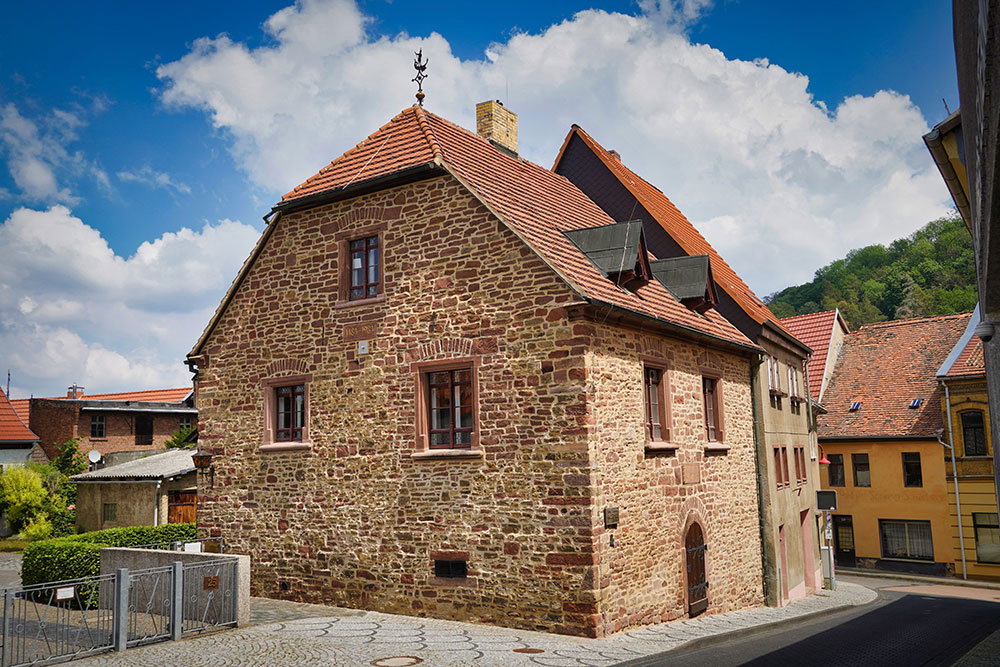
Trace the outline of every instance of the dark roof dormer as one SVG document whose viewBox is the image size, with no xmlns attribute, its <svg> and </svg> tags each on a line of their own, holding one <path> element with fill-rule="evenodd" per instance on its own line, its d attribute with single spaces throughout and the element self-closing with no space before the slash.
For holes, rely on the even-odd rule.
<svg viewBox="0 0 1000 667">
<path fill-rule="evenodd" d="M 563 231 L 563 233 L 599 271 L 603 275 L 625 289 L 633 289 L 653 279 L 644 238 L 641 219 L 589 228 Z"/>
<path fill-rule="evenodd" d="M 687 307 L 699 313 L 703 314 L 715 306 L 717 300 L 709 255 L 684 256 L 657 260 L 650 263 L 653 276 L 676 298 Z"/>
</svg>

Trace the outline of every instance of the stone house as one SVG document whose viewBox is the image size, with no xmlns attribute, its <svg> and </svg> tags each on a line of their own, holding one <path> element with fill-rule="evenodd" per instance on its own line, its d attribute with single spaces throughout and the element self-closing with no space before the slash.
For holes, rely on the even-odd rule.
<svg viewBox="0 0 1000 667">
<path fill-rule="evenodd" d="M 937 372 L 937 379 L 944 393 L 941 403 L 944 440 L 955 447 L 954 469 L 950 456 L 946 462 L 948 502 L 957 573 L 962 573 L 973 579 L 1000 579 L 1000 522 L 998 518 L 994 466 L 994 454 L 991 430 L 983 341 L 975 335 L 975 328 L 981 321 L 978 306 L 969 321 L 965 331 Z M 955 475 L 959 500 L 956 502 Z"/>
<path fill-rule="evenodd" d="M 96 449 L 102 456 L 122 452 L 149 452 L 162 449 L 166 441 L 180 428 L 197 426 L 197 410 L 194 406 L 193 390 L 189 388 L 151 390 L 105 394 L 84 394 L 84 388 L 73 385 L 68 389 L 66 397 L 26 399 L 31 428 L 37 433 L 48 457 L 55 457 L 61 445 L 72 438 L 79 437 L 78 448 L 85 453 Z"/>
<path fill-rule="evenodd" d="M 708 303 L 712 297 L 707 265 L 682 267 L 650 257 L 641 225 L 611 218 L 566 178 L 516 156 L 516 116 L 492 101 L 477 107 L 480 137 L 414 105 L 291 192 L 274 208 L 263 235 L 188 358 L 196 374 L 201 447 L 214 455 L 214 481 L 199 480 L 199 533 L 252 556 L 254 594 L 390 612 L 458 619 L 594 637 L 667 620 L 758 605 L 763 601 L 750 370 L 762 351 Z"/>
<path fill-rule="evenodd" d="M 192 459 L 193 449 L 173 449 L 149 455 L 142 458 L 76 475 L 71 478 L 77 485 L 76 524 L 78 533 L 126 526 L 142 526 L 194 522 L 196 518 L 197 477 Z"/>
<path fill-rule="evenodd" d="M 713 279 L 714 308 L 766 353 L 763 363 L 754 367 L 751 385 L 757 428 L 754 433 L 758 460 L 759 501 L 761 507 L 765 585 L 768 604 L 779 605 L 806 595 L 809 591 L 822 587 L 815 491 L 819 488 L 819 464 L 807 389 L 809 383 L 805 365 L 812 351 L 782 324 L 662 191 L 628 168 L 616 151 L 608 151 L 578 125 L 573 126 L 565 139 L 552 170 L 570 180 L 614 219 L 640 219 L 649 253 L 661 260 L 699 256 L 708 257 Z"/>
<path fill-rule="evenodd" d="M 947 452 L 938 437 L 945 433 L 942 406 L 945 391 L 935 377 L 970 322 L 970 313 L 867 324 L 846 336 L 824 401 L 825 414 L 818 416 L 819 440 L 830 462 L 823 475 L 823 487 L 838 491 L 838 508 L 832 515 L 835 560 L 838 566 L 873 568 L 943 575 L 956 573 L 956 552 L 952 538 L 946 460 Z"/>
</svg>

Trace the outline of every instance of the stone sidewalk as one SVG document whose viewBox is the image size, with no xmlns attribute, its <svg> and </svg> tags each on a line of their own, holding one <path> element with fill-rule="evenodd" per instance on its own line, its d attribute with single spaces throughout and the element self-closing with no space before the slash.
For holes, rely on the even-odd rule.
<svg viewBox="0 0 1000 667">
<path fill-rule="evenodd" d="M 172 642 L 166 642 L 75 661 L 87 665 L 265 665 L 275 667 L 302 667 L 306 665 L 370 665 L 384 667 L 480 665 L 486 667 L 509 665 L 578 666 L 607 666 L 677 648 L 692 642 L 702 643 L 765 629 L 769 625 L 799 619 L 873 601 L 878 595 L 865 587 L 844 582 L 834 591 L 822 591 L 784 607 L 746 610 L 653 626 L 595 640 L 473 624 L 255 599 L 252 619 L 265 624 Z"/>
</svg>

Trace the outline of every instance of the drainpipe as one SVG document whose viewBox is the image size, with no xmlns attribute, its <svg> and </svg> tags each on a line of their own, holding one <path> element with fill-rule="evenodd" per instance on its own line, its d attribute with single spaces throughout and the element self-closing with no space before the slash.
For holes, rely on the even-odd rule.
<svg viewBox="0 0 1000 667">
<path fill-rule="evenodd" d="M 154 526 L 159 525 L 159 512 L 160 500 L 161 496 L 160 491 L 162 481 L 157 481 L 156 486 L 155 492 L 154 519 Z"/>
<path fill-rule="evenodd" d="M 955 457 L 950 397 L 950 389 L 946 383 L 942 382 L 940 384 L 944 387 L 948 420 L 948 426 L 949 444 L 946 444 L 942 439 L 944 428 L 940 429 L 936 434 L 938 442 L 949 450 L 952 466 L 954 490 L 956 498 L 956 507 L 959 536 L 962 567 L 962 575 L 963 579 L 967 579 L 967 567 L 964 543 L 963 525 L 958 480 L 958 475 L 956 461 Z"/>
<path fill-rule="evenodd" d="M 775 548 L 768 533 L 769 523 L 769 499 L 770 487 L 767 481 L 767 464 L 765 436 L 763 432 L 762 407 L 760 399 L 758 369 L 764 360 L 763 356 L 758 356 L 757 360 L 750 365 L 750 383 L 752 410 L 754 443 L 756 452 L 757 493 L 761 550 L 763 590 L 766 606 L 778 606 L 780 602 L 776 593 L 778 589 L 776 575 L 772 567 L 776 560 Z"/>
</svg>

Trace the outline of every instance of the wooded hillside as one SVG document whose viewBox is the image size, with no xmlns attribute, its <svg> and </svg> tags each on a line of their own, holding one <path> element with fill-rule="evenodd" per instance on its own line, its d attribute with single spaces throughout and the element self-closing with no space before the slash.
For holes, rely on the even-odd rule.
<svg viewBox="0 0 1000 667">
<path fill-rule="evenodd" d="M 852 328 L 871 322 L 972 311 L 977 301 L 975 265 L 971 235 L 958 215 L 930 222 L 907 238 L 897 240 L 887 246 L 873 245 L 850 251 L 844 259 L 837 260 L 818 270 L 810 283 L 790 287 L 766 297 L 765 301 L 778 318 L 838 308 Z"/>
</svg>

